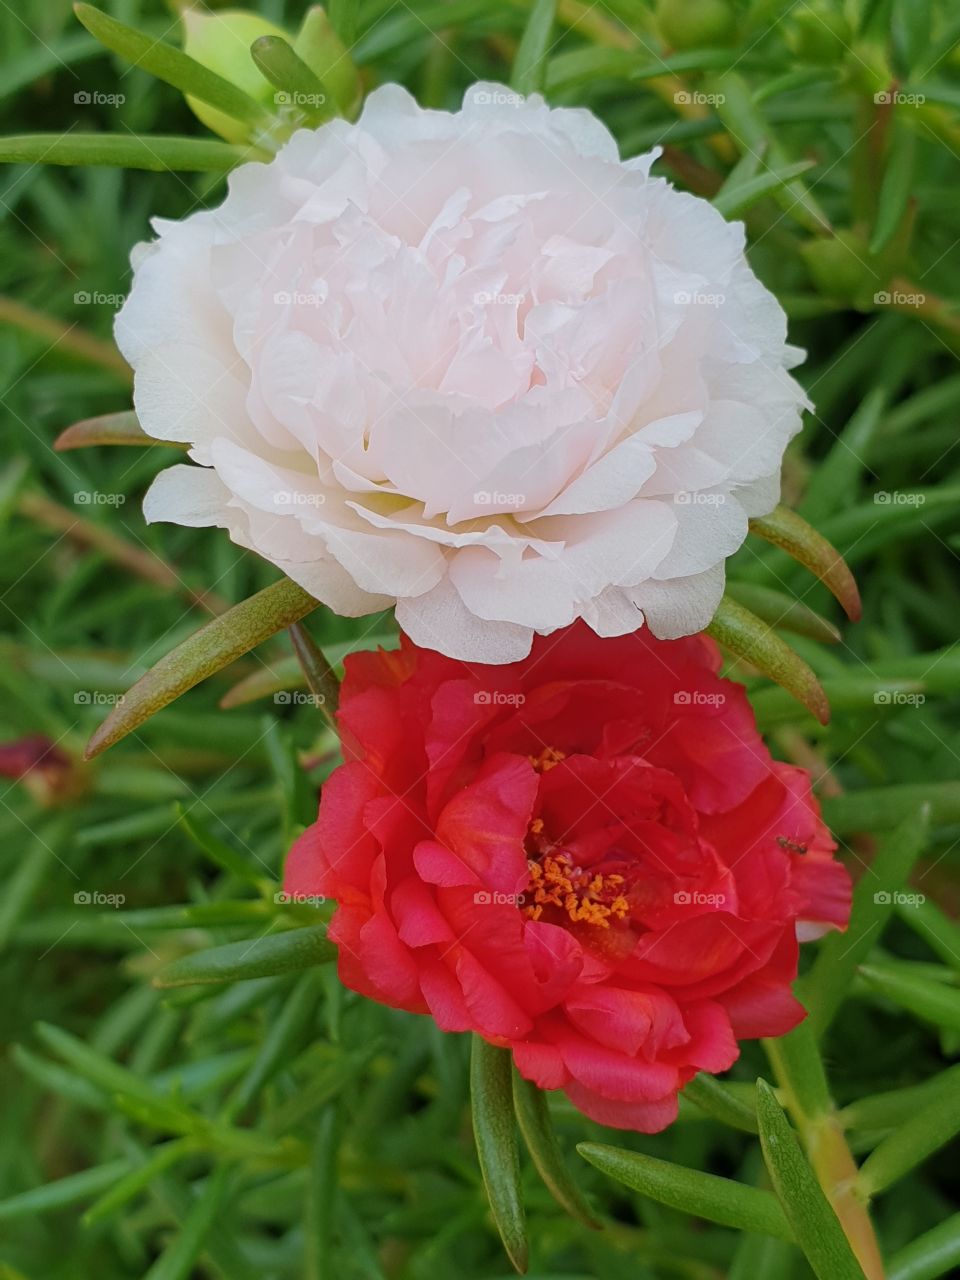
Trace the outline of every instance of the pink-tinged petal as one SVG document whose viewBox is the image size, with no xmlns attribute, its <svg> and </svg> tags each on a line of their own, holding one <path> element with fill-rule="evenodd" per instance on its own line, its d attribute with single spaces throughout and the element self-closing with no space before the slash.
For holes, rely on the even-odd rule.
<svg viewBox="0 0 960 1280">
<path fill-rule="evenodd" d="M 715 1002 L 705 1002 L 686 1006 L 683 1017 L 690 1038 L 677 1059 L 695 1069 L 714 1073 L 728 1070 L 739 1056 L 739 1049 L 731 1025 L 729 1014 L 722 1004 Z"/>
<path fill-rule="evenodd" d="M 567 930 L 544 921 L 530 921 L 524 926 L 523 943 L 539 988 L 540 1004 L 544 1011 L 561 1002 L 582 974 L 584 963 L 583 947 Z"/>
<path fill-rule="evenodd" d="M 436 824 L 437 838 L 474 870 L 488 888 L 507 894 L 519 894 L 529 878 L 523 842 L 530 821 L 538 780 L 529 760 L 516 756 L 503 756 L 484 762 L 473 781 L 456 794 L 445 807 Z"/>
<path fill-rule="evenodd" d="M 435 841 L 425 840 L 417 844 L 414 850 L 414 864 L 418 873 L 427 883 L 444 887 L 480 886 L 481 881 L 477 873 L 455 854 L 443 845 Z"/>
<path fill-rule="evenodd" d="M 422 1008 L 416 961 L 400 940 L 393 924 L 385 912 L 379 911 L 364 924 L 357 937 L 357 949 L 358 957 L 370 979 L 382 994 L 380 998 L 385 1002 L 402 1008 Z"/>
<path fill-rule="evenodd" d="M 501 1037 L 512 1040 L 527 1035 L 533 1027 L 532 1020 L 516 1002 L 505 986 L 499 981 L 467 949 L 461 949 L 456 962 L 456 973 L 462 987 L 464 998 L 478 1031 L 489 1037 Z"/>
<path fill-rule="evenodd" d="M 561 1053 L 554 1045 L 526 1040 L 512 1045 L 514 1059 L 518 1072 L 542 1089 L 549 1090 L 562 1088 L 570 1079 L 570 1074 L 565 1067 Z"/>
<path fill-rule="evenodd" d="M 592 1120 L 608 1127 L 645 1133 L 659 1133 L 676 1120 L 678 1111 L 678 1100 L 675 1092 L 654 1100 L 625 1102 L 594 1091 L 578 1083 L 567 1085 L 565 1091 L 572 1104 Z"/>
<path fill-rule="evenodd" d="M 564 1029 L 556 1039 L 565 1064 L 571 1075 L 578 1083 L 609 1098 L 626 1101 L 658 1099 L 677 1087 L 678 1077 L 676 1068 L 666 1063 L 649 1063 L 626 1053 L 602 1046 L 570 1029 Z"/>
<path fill-rule="evenodd" d="M 421 947 L 433 944 L 444 944 L 453 940 L 453 934 L 447 922 L 437 907 L 433 896 L 421 879 L 411 875 L 399 883 L 390 896 L 391 911 L 401 941 L 410 947 Z"/>
<path fill-rule="evenodd" d="M 444 961 L 432 956 L 426 955 L 419 959 L 419 977 L 421 992 L 431 1014 L 441 1029 L 448 1032 L 460 1032 L 475 1029 L 476 1021 L 464 998 L 463 989 L 455 974 Z"/>
<path fill-rule="evenodd" d="M 363 764 L 346 764 L 334 772 L 323 787 L 318 821 L 302 834 L 291 853 L 284 885 L 291 894 L 324 894 L 340 899 L 347 886 L 366 893 L 372 866 L 380 851 L 364 822 L 364 810 L 367 803 L 379 794 L 379 785 L 375 776 Z"/>
<path fill-rule="evenodd" d="M 850 877 L 845 867 L 838 862 L 805 858 L 801 855 L 792 855 L 791 886 L 801 897 L 801 905 L 798 913 L 802 924 L 812 923 L 825 925 L 842 931 L 847 928 L 850 914 L 852 894 Z"/>
</svg>

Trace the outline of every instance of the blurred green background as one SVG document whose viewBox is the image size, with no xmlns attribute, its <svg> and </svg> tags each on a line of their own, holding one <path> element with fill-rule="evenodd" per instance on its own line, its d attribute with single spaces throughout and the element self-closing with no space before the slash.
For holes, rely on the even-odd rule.
<svg viewBox="0 0 960 1280">
<path fill-rule="evenodd" d="M 110 342 L 112 316 L 131 282 L 127 256 L 154 216 L 178 217 L 222 194 L 217 176 L 17 163 L 0 168 L 0 743 L 41 737 L 57 749 L 20 781 L 25 749 L 0 751 L 0 820 L 3 1055 L 0 1095 L 0 1277 L 52 1280 L 366 1278 L 505 1277 L 510 1269 L 491 1224 L 470 1134 L 466 1037 L 442 1036 L 431 1023 L 370 1005 L 339 987 L 331 968 L 160 992 L 149 981 L 161 964 L 185 953 L 317 920 L 315 912 L 275 900 L 288 842 L 315 811 L 316 784 L 334 764 L 336 745 L 312 706 L 297 698 L 289 647 L 282 636 L 182 699 L 94 764 L 80 763 L 84 741 L 131 682 L 207 618 L 203 592 L 234 604 L 277 576 L 218 532 L 144 525 L 139 500 L 169 451 L 102 448 L 55 454 L 56 434 L 75 420 L 130 407 L 129 379 Z M 835 712 L 823 730 L 781 690 L 744 672 L 773 751 L 812 768 L 852 870 L 869 887 L 878 845 L 902 877 L 877 881 L 851 931 L 850 997 L 824 1039 L 831 1088 L 858 1159 L 928 1106 L 943 1107 L 944 1139 L 960 1126 L 960 925 L 960 698 L 960 366 L 960 14 L 950 0 L 561 1 L 541 69 L 550 102 L 590 106 L 618 136 L 625 157 L 661 144 L 656 170 L 747 221 L 752 265 L 789 311 L 792 340 L 809 352 L 799 374 L 815 406 L 785 465 L 785 497 L 830 538 L 855 570 L 864 596 L 864 621 L 850 627 L 814 579 L 754 538 L 735 559 L 730 576 L 754 602 L 758 587 L 798 596 L 841 628 L 836 646 L 789 637 L 825 681 Z M 609 1225 L 593 1233 L 565 1216 L 525 1164 L 533 1277 L 803 1280 L 813 1272 L 794 1246 L 708 1224 L 634 1194 L 577 1158 L 576 1141 L 606 1141 L 754 1184 L 764 1176 L 757 1141 L 685 1104 L 678 1125 L 656 1138 L 602 1131 L 561 1101 L 552 1108 L 568 1159 Z M 0 10 L 0 133 L 206 134 L 177 92 L 103 50 L 59 0 Z M 507 80 L 531 9 L 523 0 L 343 0 L 330 14 L 369 86 L 397 79 L 429 105 L 454 107 L 474 79 Z M 873 1216 L 895 1280 L 924 1280 L 960 1266 L 956 1141 L 878 1195 Z M 390 633 L 390 618 L 349 622 L 318 611 L 310 628 L 332 652 Z M 176 14 L 162 3 L 116 0 L 103 8 L 154 36 L 177 44 Z M 767 1068 L 760 1045 L 748 1045 L 731 1078 L 746 1090 Z M 263 1 L 250 7 L 294 30 L 306 5 Z M 248 675 L 260 696 L 223 710 L 219 700 Z M 930 839 L 903 851 L 929 804 Z"/>
</svg>

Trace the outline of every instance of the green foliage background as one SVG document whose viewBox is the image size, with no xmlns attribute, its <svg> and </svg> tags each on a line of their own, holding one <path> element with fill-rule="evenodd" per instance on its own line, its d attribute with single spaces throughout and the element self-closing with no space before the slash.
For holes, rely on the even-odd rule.
<svg viewBox="0 0 960 1280">
<path fill-rule="evenodd" d="M 57 455 L 50 444 L 68 422 L 129 407 L 129 388 L 108 346 L 114 300 L 129 287 L 128 253 L 154 215 L 177 217 L 219 196 L 217 176 L 17 165 L 0 169 L 0 628 L 0 741 L 45 733 L 72 760 L 51 807 L 49 788 L 6 782 L 0 801 L 3 1057 L 0 1096 L 0 1277 L 41 1280 L 220 1277 L 226 1280 L 501 1278 L 510 1270 L 491 1220 L 470 1132 L 467 1041 L 343 992 L 330 965 L 207 985 L 151 986 L 163 964 L 233 941 L 280 937 L 329 913 L 277 901 L 283 856 L 294 833 L 314 815 L 316 782 L 333 766 L 336 746 L 313 707 L 288 692 L 296 678 L 282 637 L 188 695 L 90 766 L 79 762 L 84 742 L 119 693 L 207 617 L 194 596 L 207 590 L 234 604 L 276 577 L 218 533 L 143 524 L 138 501 L 169 452 L 103 448 Z M 543 77 L 550 101 L 590 106 L 614 129 L 625 155 L 665 144 L 658 170 L 747 220 L 751 262 L 790 312 L 793 340 L 810 353 L 800 375 L 816 407 L 786 465 L 785 494 L 848 558 L 864 591 L 864 618 L 832 648 L 791 636 L 832 695 L 834 722 L 823 730 L 781 690 L 754 678 L 755 704 L 774 751 L 822 772 L 825 810 L 863 887 L 847 938 L 808 948 L 805 984 L 842 1130 L 858 1162 L 874 1150 L 872 1216 L 894 1280 L 931 1280 L 960 1266 L 956 1131 L 960 1129 L 960 892 L 960 650 L 955 643 L 960 612 L 960 211 L 960 16 L 949 0 L 698 0 L 654 7 L 638 0 L 563 3 L 542 59 L 532 34 L 522 83 Z M 606 1226 L 591 1232 L 554 1204 L 528 1160 L 522 1163 L 533 1277 L 801 1280 L 812 1275 L 809 1248 L 706 1222 L 625 1187 L 573 1153 L 575 1142 L 606 1143 L 755 1186 L 770 1187 L 758 1140 L 684 1100 L 680 1122 L 659 1137 L 610 1133 L 552 1099 L 551 1112 L 569 1164 Z M 103 51 L 58 0 L 22 10 L 0 6 L 0 133 L 204 134 L 177 93 Z M 330 9 L 368 84 L 401 80 L 426 104 L 452 106 L 475 78 L 508 79 L 531 9 L 523 0 L 342 0 Z M 749 1044 L 727 1094 L 751 1112 L 757 1075 L 776 1079 L 803 1138 L 817 1081 L 794 1055 Z M 786 592 L 838 621 L 826 591 L 784 557 L 752 538 L 730 570 L 734 581 Z M 390 632 L 390 619 L 343 621 L 319 610 L 309 625 L 333 654 Z M 112 0 L 109 13 L 175 43 L 172 12 L 156 1 Z M 224 711 L 217 701 L 246 674 L 262 681 L 267 697 Z M 306 6 L 261 0 L 256 11 L 294 28 Z M 120 106 L 75 99 L 122 93 Z"/>
</svg>

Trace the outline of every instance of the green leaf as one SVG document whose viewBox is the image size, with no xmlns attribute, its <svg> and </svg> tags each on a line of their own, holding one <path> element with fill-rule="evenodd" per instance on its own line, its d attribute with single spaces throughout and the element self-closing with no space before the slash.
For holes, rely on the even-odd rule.
<svg viewBox="0 0 960 1280">
<path fill-rule="evenodd" d="M 791 180 L 815 167 L 815 161 L 799 161 L 779 168 L 769 170 L 754 177 L 734 183 L 728 179 L 710 202 L 727 220 L 737 218 L 758 201 L 785 188 Z"/>
<path fill-rule="evenodd" d="M 128 1160 L 118 1160 L 84 1170 L 0 1201 L 0 1221 L 9 1221 L 71 1206 L 99 1193 L 106 1187 L 110 1186 L 129 1171 L 130 1166 Z"/>
<path fill-rule="evenodd" d="M 254 41 L 251 47 L 251 57 L 266 79 L 280 91 L 275 98 L 277 104 L 302 116 L 305 122 L 315 126 L 336 115 L 336 104 L 324 83 L 298 55 L 288 41 L 279 36 L 265 35 Z"/>
<path fill-rule="evenodd" d="M 754 614 L 770 627 L 801 635 L 821 643 L 835 644 L 841 640 L 841 634 L 834 625 L 799 600 L 785 593 L 763 585 L 743 582 L 727 581 L 726 592 L 728 597 Z"/>
<path fill-rule="evenodd" d="M 516 1115 L 527 1148 L 541 1177 L 555 1199 L 566 1211 L 589 1227 L 599 1229 L 600 1223 L 592 1212 L 569 1170 L 557 1141 L 546 1097 L 543 1091 L 526 1079 L 514 1067 L 513 1076 L 513 1098 Z"/>
<path fill-rule="evenodd" d="M 951 1089 L 940 1094 L 932 1101 L 920 1109 L 880 1143 L 861 1166 L 857 1181 L 858 1193 L 868 1199 L 892 1186 L 914 1168 L 954 1138 L 960 1130 L 960 1081 L 953 1075 Z"/>
<path fill-rule="evenodd" d="M 196 1150 L 196 1145 L 192 1140 L 180 1138 L 163 1144 L 146 1160 L 138 1167 L 118 1178 L 113 1184 L 84 1214 L 82 1219 L 83 1225 L 88 1227 L 108 1218 L 142 1191 L 147 1189 L 156 1179 L 186 1156 Z"/>
<path fill-rule="evenodd" d="M 887 711 L 894 713 L 903 705 L 902 699 L 926 693 L 929 687 L 919 680 L 844 675 L 836 677 L 825 677 L 821 683 L 833 714 L 868 711 L 872 716 L 882 715 Z M 765 729 L 784 723 L 794 722 L 803 717 L 803 712 L 785 690 L 778 688 L 763 688 L 751 694 L 751 701 L 758 723 Z"/>
<path fill-rule="evenodd" d="M 824 725 L 829 721 L 830 709 L 823 690 L 812 669 L 779 636 L 748 610 L 725 596 L 706 630 L 718 643 L 738 658 L 743 658 L 786 689 Z"/>
<path fill-rule="evenodd" d="M 956 971 L 960 971 L 960 925 L 945 915 L 936 904 L 930 901 L 918 900 L 897 903 L 898 914 L 930 947 L 942 961 Z M 916 895 L 921 900 L 923 895 Z"/>
<path fill-rule="evenodd" d="M 327 658 L 316 643 L 308 629 L 301 623 L 295 623 L 288 629 L 296 656 L 304 675 L 308 687 L 328 721 L 336 728 L 335 716 L 339 702 L 339 682 Z"/>
<path fill-rule="evenodd" d="M 192 808 L 186 811 L 182 805 L 177 805 L 177 821 L 188 836 L 212 861 L 242 881 L 259 887 L 265 876 L 271 874 L 265 865 L 260 872 L 245 857 L 223 841 L 208 829 L 194 813 Z"/>
<path fill-rule="evenodd" d="M 749 1133 L 757 1133 L 757 1122 L 755 1110 L 747 1106 L 711 1075 L 700 1071 L 684 1088 L 682 1095 L 711 1117 L 725 1124 Z"/>
<path fill-rule="evenodd" d="M 729 1179 L 687 1168 L 635 1152 L 597 1143 L 580 1143 L 577 1149 L 584 1159 L 612 1178 L 660 1203 L 703 1219 L 741 1230 L 792 1241 L 793 1232 L 775 1196 L 768 1192 Z"/>
<path fill-rule="evenodd" d="M 906 213 L 914 184 L 914 162 L 916 147 L 916 132 L 901 121 L 899 115 L 894 113 L 890 143 L 879 193 L 873 232 L 869 247 L 871 255 L 879 254 L 884 250 L 898 230 Z"/>
<path fill-rule="evenodd" d="M 942 1095 L 951 1094 L 960 1086 L 960 1064 L 956 1064 L 927 1079 L 920 1084 L 864 1097 L 850 1104 L 839 1113 L 840 1120 L 845 1129 L 871 1131 L 895 1128 L 910 1119 L 918 1110 Z"/>
<path fill-rule="evenodd" d="M 220 1165 L 211 1173 L 203 1189 L 192 1205 L 183 1222 L 179 1234 L 145 1275 L 144 1280 L 186 1280 L 194 1271 L 194 1265 L 203 1249 L 207 1237 L 213 1227 L 227 1197 L 228 1179 L 232 1171 L 225 1165 Z"/>
<path fill-rule="evenodd" d="M 108 166 L 164 172 L 172 171 L 226 173 L 246 161 L 270 158 L 264 152 L 215 140 L 172 136 L 71 132 L 61 134 L 27 134 L 0 138 L 0 163 L 47 164 L 74 166 Z"/>
<path fill-rule="evenodd" d="M 226 944 L 180 958 L 163 966 L 153 980 L 156 987 L 167 988 L 201 984 L 220 984 L 300 971 L 336 959 L 336 947 L 326 939 L 326 926 L 311 926 Z"/>
<path fill-rule="evenodd" d="M 254 130 L 269 130 L 274 118 L 261 104 L 230 82 L 180 50 L 155 39 L 85 3 L 73 5 L 78 19 L 102 44 L 128 61 L 190 96 L 249 126 Z"/>
<path fill-rule="evenodd" d="M 817 524 L 838 511 L 843 511 L 854 501 L 863 476 L 869 469 L 866 459 L 880 425 L 889 395 L 885 386 L 879 385 L 870 390 L 836 439 L 825 459 L 820 460 L 812 475 L 801 505 L 803 516 Z M 843 567 L 843 560 L 829 547 L 837 564 Z"/>
<path fill-rule="evenodd" d="M 729 72 L 710 82 L 710 87 L 717 92 L 717 113 L 727 128 L 735 144 L 741 150 L 756 150 L 766 144 L 769 163 L 775 169 L 785 169 L 792 163 L 753 99 L 747 82 L 737 73 Z M 806 185 L 795 176 L 776 188 L 772 193 L 787 213 L 808 230 L 820 234 L 830 230 L 830 223 L 825 213 Z"/>
<path fill-rule="evenodd" d="M 825 822 L 835 834 L 845 836 L 857 833 L 888 830 L 925 804 L 929 804 L 931 826 L 960 822 L 960 782 L 894 784 L 876 788 L 866 788 L 836 796 L 823 796 L 822 805 Z"/>
<path fill-rule="evenodd" d="M 294 987 L 279 1014 L 269 1023 L 256 1057 L 224 1109 L 224 1119 L 231 1120 L 242 1114 L 269 1080 L 280 1070 L 294 1060 L 303 1045 L 304 1036 L 316 1008 L 319 994 L 315 973 L 307 973 Z"/>
<path fill-rule="evenodd" d="M 186 691 L 231 663 L 280 630 L 299 620 L 316 607 L 317 601 L 289 579 L 283 579 L 223 613 L 170 652 L 131 688 L 92 737 L 86 751 L 86 758 L 92 758 L 122 739 Z"/>
<path fill-rule="evenodd" d="M 864 1274 L 833 1210 L 827 1200 L 770 1086 L 763 1079 L 758 1079 L 757 1111 L 761 1143 L 765 1162 L 777 1196 L 792 1227 L 799 1245 L 819 1280 L 865 1280 Z"/>
<path fill-rule="evenodd" d="M 157 439 L 146 434 L 140 426 L 135 411 L 125 411 L 79 421 L 63 430 L 54 443 L 54 449 L 59 452 L 92 446 L 111 445 L 146 447 L 161 446 L 184 450 L 189 447 L 187 443 Z"/>
<path fill-rule="evenodd" d="M 338 1184 L 337 1169 L 340 1138 L 340 1116 L 337 1106 L 327 1106 L 320 1115 L 309 1168 L 305 1230 L 306 1280 L 334 1280 L 336 1274 L 331 1255 L 331 1245 L 334 1235 Z"/>
<path fill-rule="evenodd" d="M 960 990 L 940 982 L 917 976 L 906 969 L 892 963 L 884 964 L 861 965 L 859 973 L 866 985 L 913 1015 L 918 1016 L 938 1026 L 960 1032 Z"/>
<path fill-rule="evenodd" d="M 845 933 L 833 932 L 822 941 L 813 967 L 801 981 L 799 993 L 802 1001 L 810 1010 L 809 1024 L 816 1035 L 821 1035 L 831 1023 L 853 981 L 858 967 L 878 942 L 893 911 L 897 896 L 901 893 L 918 858 L 926 847 L 929 829 L 929 807 L 923 807 L 906 818 L 883 842 L 876 856 L 855 887 L 849 924 Z"/>
<path fill-rule="evenodd" d="M 749 523 L 750 531 L 783 550 L 819 578 L 838 601 L 851 621 L 858 621 L 861 615 L 861 603 L 856 583 L 842 556 L 829 542 L 802 517 L 781 504 L 767 516 L 752 518 Z"/>
<path fill-rule="evenodd" d="M 528 20 L 516 54 L 511 74 L 511 86 L 523 95 L 543 90 L 546 74 L 546 63 L 556 16 L 557 0 L 534 0 Z"/>
<path fill-rule="evenodd" d="M 473 1126 L 479 1163 L 492 1214 L 508 1256 L 515 1269 L 522 1274 L 527 1270 L 528 1251 L 524 1210 L 520 1182 L 519 1147 L 511 1084 L 511 1057 L 508 1051 L 490 1045 L 478 1035 L 473 1035 L 470 1077 Z"/>
<path fill-rule="evenodd" d="M 887 1273 L 887 1280 L 936 1280 L 960 1265 L 960 1212 L 945 1220 L 900 1250 L 890 1261 Z"/>
</svg>

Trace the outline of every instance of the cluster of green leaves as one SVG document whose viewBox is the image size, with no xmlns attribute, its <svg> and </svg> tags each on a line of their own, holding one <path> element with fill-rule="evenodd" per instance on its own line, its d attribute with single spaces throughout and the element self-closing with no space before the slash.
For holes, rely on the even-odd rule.
<svg viewBox="0 0 960 1280">
<path fill-rule="evenodd" d="M 130 281 L 126 255 L 153 215 L 180 216 L 219 195 L 223 175 L 248 149 L 204 134 L 172 84 L 251 125 L 261 146 L 271 130 L 253 108 L 178 57 L 172 12 L 157 2 L 116 0 L 78 27 L 65 1 L 22 16 L 0 8 L 0 157 L 13 162 L 0 176 L 0 373 L 7 457 L 0 475 L 0 741 L 45 733 L 63 759 L 2 796 L 4 1004 L 12 1050 L 3 1064 L 0 1276 L 172 1280 L 189 1276 L 422 1280 L 440 1274 L 500 1280 L 512 1259 L 537 1277 L 856 1278 L 934 1280 L 960 1265 L 955 1138 L 960 1123 L 960 927 L 955 923 L 960 801 L 958 369 L 960 228 L 953 185 L 960 143 L 960 24 L 948 0 L 612 0 L 596 7 L 576 0 L 334 0 L 329 15 L 369 84 L 399 79 L 429 105 L 454 105 L 465 85 L 483 76 L 597 111 L 629 153 L 661 143 L 659 169 L 747 223 L 752 264 L 787 307 L 814 410 L 787 463 L 785 498 L 837 548 L 861 580 L 863 623 L 840 630 L 829 592 L 794 562 L 790 528 L 749 540 L 731 568 L 731 600 L 718 635 L 737 654 L 739 608 L 768 622 L 769 669 L 784 631 L 834 708 L 828 726 L 740 662 L 773 749 L 821 773 L 825 813 L 859 882 L 850 931 L 809 947 L 799 991 L 812 1017 L 780 1043 L 751 1045 L 723 1084 L 701 1076 L 685 1093 L 677 1126 L 655 1137 L 610 1132 L 517 1081 L 500 1053 L 362 1001 L 337 984 L 323 932 L 330 906 L 283 901 L 281 863 L 337 753 L 316 696 L 328 678 L 304 631 L 293 630 L 300 661 L 254 610 L 207 622 L 266 588 L 294 624 L 304 603 L 216 532 L 143 527 L 137 500 L 164 460 L 161 449 L 52 450 L 61 428 L 94 415 L 103 441 L 129 430 L 129 381 L 108 339 L 111 314 Z M 146 712 L 183 686 L 182 647 L 205 621 L 236 661 L 152 719 L 124 720 L 125 740 L 92 763 L 82 760 L 85 742 L 130 683 L 146 676 Z M 389 619 L 352 622 L 317 613 L 308 625 L 331 660 L 390 635 Z M 307 6 L 262 1 L 252 8 L 292 32 Z M 276 78 L 302 73 L 275 44 L 259 51 Z"/>
</svg>

